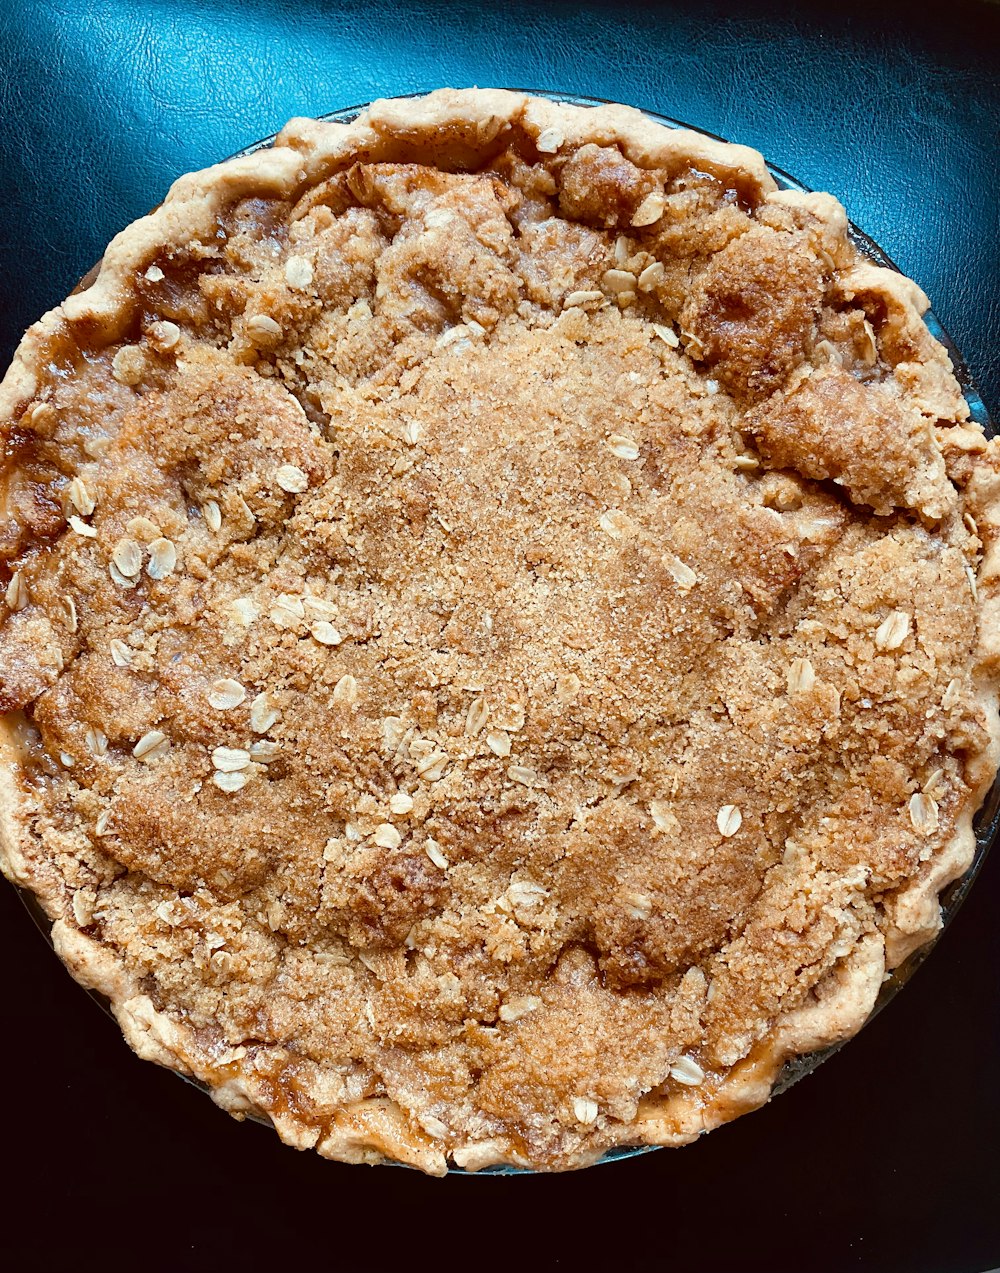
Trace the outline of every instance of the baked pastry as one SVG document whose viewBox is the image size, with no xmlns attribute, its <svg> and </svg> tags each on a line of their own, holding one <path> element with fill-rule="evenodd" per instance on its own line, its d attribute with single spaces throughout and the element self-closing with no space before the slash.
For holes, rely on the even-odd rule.
<svg viewBox="0 0 1000 1273">
<path fill-rule="evenodd" d="M 939 928 L 939 891 L 972 861 L 972 818 L 997 770 L 998 447 L 972 422 L 945 352 L 924 327 L 921 289 L 860 256 L 830 195 L 778 191 L 757 153 L 661 126 L 628 107 L 575 108 L 504 91 L 441 91 L 421 99 L 377 102 L 350 125 L 292 120 L 272 147 L 179 180 L 161 207 L 112 241 L 97 279 L 29 330 L 1 387 L 6 459 L 0 532 L 7 590 L 0 636 L 4 871 L 46 907 L 56 949 L 79 981 L 104 993 L 138 1055 L 197 1077 L 233 1115 L 264 1114 L 287 1142 L 345 1160 L 399 1159 L 434 1173 L 499 1163 L 554 1170 L 591 1163 L 613 1145 L 680 1144 L 765 1100 L 785 1059 L 848 1037 L 865 1021 L 885 975 Z"/>
</svg>

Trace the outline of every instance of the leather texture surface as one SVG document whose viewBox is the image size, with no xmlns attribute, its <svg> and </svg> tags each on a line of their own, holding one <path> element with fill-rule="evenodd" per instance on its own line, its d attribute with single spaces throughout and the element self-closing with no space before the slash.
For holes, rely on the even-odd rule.
<svg viewBox="0 0 1000 1273">
<path fill-rule="evenodd" d="M 237 1126 L 175 1077 L 135 1060 L 116 1029 L 65 975 L 9 888 L 0 887 L 0 973 L 5 1007 L 0 1067 L 7 1174 L 0 1264 L 18 1270 L 169 1270 L 361 1267 L 422 1269 L 460 1261 L 477 1269 L 593 1268 L 843 1273 L 977 1273 L 999 1265 L 1000 1015 L 996 929 L 1000 850 L 995 848 L 960 915 L 910 987 L 829 1065 L 760 1112 L 683 1151 L 664 1151 L 565 1178 L 428 1180 L 403 1170 L 351 1168 L 292 1153 L 261 1128 Z M 472 84 L 540 88 L 611 98 L 646 107 L 754 147 L 808 185 L 838 194 L 854 220 L 926 289 L 998 418 L 1000 400 L 1000 5 L 829 0 L 824 5 L 599 2 L 595 0 L 406 0 L 379 4 L 357 0 L 0 0 L 0 363 L 5 365 L 25 326 L 68 293 L 117 230 L 158 202 L 174 176 L 225 156 L 300 114 L 317 114 L 377 96 Z"/>
</svg>

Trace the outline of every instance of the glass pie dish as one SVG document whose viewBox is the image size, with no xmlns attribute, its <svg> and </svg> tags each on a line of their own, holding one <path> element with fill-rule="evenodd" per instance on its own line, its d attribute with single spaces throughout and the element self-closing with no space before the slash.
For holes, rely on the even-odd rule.
<svg viewBox="0 0 1000 1273">
<path fill-rule="evenodd" d="M 978 824 L 978 849 L 975 862 L 963 878 L 951 886 L 942 897 L 945 923 L 953 915 L 978 867 L 995 827 L 996 801 L 994 795 L 980 814 Z M 981 400 L 974 390 L 951 342 L 932 317 L 928 325 L 952 356 L 972 417 L 988 431 L 992 433 Z M 836 1048 L 832 1048 L 800 1057 L 786 1066 L 773 1090 L 780 1091 L 813 1068 Z M 876 1009 L 883 1005 L 906 979 L 926 954 L 930 946 L 924 946 L 896 969 L 883 987 Z M 891 267 L 891 263 L 875 245 L 858 231 L 854 231 L 854 241 L 864 255 L 879 265 Z M 772 168 L 771 173 L 780 188 L 798 190 L 805 188 L 777 169 Z M 352 120 L 362 108 L 357 106 L 322 117 L 327 120 L 343 123 Z M 591 100 L 542 95 L 583 108 L 599 104 Z M 609 1151 L 605 1158 L 609 1159 L 641 1152 L 633 1147 Z M 248 148 L 240 154 L 249 155 L 270 145 L 273 139 L 268 138 Z M 656 116 L 650 116 L 661 124 L 671 128 L 685 127 L 675 121 Z M 512 1168 L 498 1167 L 485 1170 L 508 1171 Z"/>
</svg>

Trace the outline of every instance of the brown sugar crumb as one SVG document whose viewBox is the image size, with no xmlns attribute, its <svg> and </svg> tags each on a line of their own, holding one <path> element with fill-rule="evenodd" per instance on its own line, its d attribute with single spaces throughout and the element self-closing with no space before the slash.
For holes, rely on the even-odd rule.
<svg viewBox="0 0 1000 1273">
<path fill-rule="evenodd" d="M 640 169 L 625 159 L 617 147 L 604 147 L 588 144 L 576 150 L 561 169 L 559 180 L 559 211 L 567 220 L 598 224 L 610 228 L 619 225 L 651 224 L 649 217 L 650 205 L 645 202 L 655 192 L 657 184 L 655 175 Z M 642 216 L 637 215 L 644 206 L 645 210 Z"/>
<path fill-rule="evenodd" d="M 747 415 L 746 426 L 770 467 L 795 469 L 812 479 L 832 479 L 843 486 L 856 503 L 871 506 L 876 513 L 889 514 L 896 508 L 916 508 L 930 518 L 941 518 L 954 504 L 956 493 L 946 477 L 943 459 L 932 432 L 931 422 L 899 398 L 892 385 L 865 384 L 841 368 L 833 366 L 814 372 L 794 388 L 776 395 Z"/>
<path fill-rule="evenodd" d="M 726 389 L 755 399 L 766 396 L 786 381 L 790 372 L 803 361 L 814 342 L 823 299 L 822 264 L 803 234 L 795 231 L 780 232 L 760 225 L 749 229 L 712 256 L 696 278 L 679 316 L 689 352 L 695 360 L 707 363 Z"/>
<path fill-rule="evenodd" d="M 392 1153 L 431 1169 L 501 1160 L 553 1169 L 589 1162 L 612 1145 L 692 1135 L 648 1131 L 649 1108 L 709 1110 L 721 1083 L 872 952 L 905 932 L 887 900 L 929 870 L 957 833 L 974 784 L 961 758 L 986 746 L 989 724 L 971 679 L 978 616 L 967 573 L 983 543 L 967 525 L 963 489 L 996 460 L 992 443 L 949 479 L 935 429 L 886 359 L 892 346 L 830 282 L 830 259 L 804 214 L 759 215 L 741 183 L 690 165 L 642 168 L 616 143 L 580 144 L 550 130 L 455 172 L 411 162 L 360 162 L 286 198 L 244 197 L 224 209 L 210 254 L 162 255 L 142 275 L 151 331 L 77 357 L 73 373 L 38 387 L 54 418 L 40 419 L 29 466 L 12 465 L 0 539 L 11 548 L 0 639 L 0 707 L 23 710 L 21 779 L 31 827 L 22 849 L 54 912 L 102 950 L 132 990 L 126 1015 L 138 1032 L 152 1012 L 171 1023 L 185 1060 L 234 1110 L 263 1109 L 287 1139 L 334 1156 Z"/>
</svg>

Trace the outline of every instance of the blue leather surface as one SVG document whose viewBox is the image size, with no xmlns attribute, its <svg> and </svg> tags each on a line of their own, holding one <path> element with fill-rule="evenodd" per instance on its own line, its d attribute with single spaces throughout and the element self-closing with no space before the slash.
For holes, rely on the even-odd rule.
<svg viewBox="0 0 1000 1273">
<path fill-rule="evenodd" d="M 978 1273 L 999 1264 L 1000 985 L 995 974 L 1000 852 L 995 850 L 957 920 L 911 986 L 830 1065 L 759 1113 L 682 1152 L 665 1151 L 562 1179 L 428 1181 L 410 1172 L 348 1168 L 293 1154 L 260 1128 L 236 1126 L 173 1076 L 135 1061 L 110 1023 L 67 978 L 8 888 L 0 889 L 0 973 L 4 1002 L 0 1070 L 7 1174 L 0 1265 L 23 1270 L 293 1269 L 422 1267 L 680 1269 L 686 1271 Z M 25 326 L 67 293 L 119 228 L 157 203 L 173 178 L 275 130 L 289 117 L 450 83 L 544 88 L 629 101 L 750 145 L 810 186 L 836 192 L 853 218 L 925 287 L 976 376 L 995 418 L 1000 398 L 1000 5 L 826 0 L 825 4 L 624 3 L 613 0 L 405 0 L 378 4 L 355 0 L 0 0 L 0 363 L 5 364 Z"/>
</svg>

